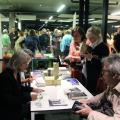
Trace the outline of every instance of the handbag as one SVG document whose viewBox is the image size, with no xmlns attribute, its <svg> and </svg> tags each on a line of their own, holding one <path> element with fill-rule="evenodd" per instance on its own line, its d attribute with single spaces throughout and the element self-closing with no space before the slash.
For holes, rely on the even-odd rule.
<svg viewBox="0 0 120 120">
<path fill-rule="evenodd" d="M 111 103 L 105 98 L 101 100 L 99 104 L 93 104 L 93 103 L 88 105 L 90 106 L 93 110 L 100 112 L 109 116 L 113 116 L 114 114 L 113 108 Z"/>
</svg>

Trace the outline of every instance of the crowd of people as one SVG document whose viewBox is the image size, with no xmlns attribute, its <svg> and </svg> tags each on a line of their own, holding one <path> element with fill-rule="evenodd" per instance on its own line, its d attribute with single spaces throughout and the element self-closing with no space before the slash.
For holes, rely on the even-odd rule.
<svg viewBox="0 0 120 120">
<path fill-rule="evenodd" d="M 16 52 L 14 54 L 9 61 L 7 65 L 5 70 L 0 74 L 0 92 L 1 96 L 0 103 L 0 111 L 6 120 L 10 119 L 15 120 L 21 120 L 23 116 L 23 105 L 27 103 L 32 100 L 37 100 L 37 92 L 41 92 L 44 90 L 33 88 L 29 86 L 23 86 L 22 82 L 29 82 L 33 80 L 33 78 L 28 78 L 23 81 L 20 75 L 27 69 L 32 57 L 35 55 L 36 50 L 39 50 L 39 52 L 52 52 L 56 58 L 61 59 L 67 65 L 71 67 L 71 77 L 76 77 L 93 95 L 97 95 L 97 84 L 100 79 L 98 78 L 102 77 L 106 85 L 106 89 L 100 94 L 89 100 L 84 100 L 79 102 L 83 103 L 84 108 L 75 112 L 85 118 L 83 119 L 94 120 L 102 120 L 106 119 L 111 120 L 120 120 L 120 84 L 120 77 L 119 79 L 120 71 L 120 65 L 119 67 L 120 58 L 119 54 L 113 54 L 109 55 L 109 46 L 103 41 L 101 32 L 100 28 L 96 27 L 97 26 L 93 26 L 88 29 L 86 33 L 84 31 L 81 27 L 77 27 L 73 29 L 68 29 L 63 32 L 60 30 L 56 29 L 52 32 L 44 28 L 40 33 L 34 30 L 30 30 L 29 32 L 16 31 L 14 27 L 8 35 L 8 30 L 3 30 L 2 40 L 3 46 L 3 53 L 11 49 Z M 112 106 L 112 115 L 109 115 L 103 112 L 97 110 L 89 106 L 89 104 L 100 104 L 104 100 L 109 101 Z M 116 43 L 119 38 L 118 32 L 114 37 L 115 41 L 114 44 L 117 52 L 119 52 L 118 43 Z M 34 95 L 29 93 L 34 92 Z"/>
</svg>

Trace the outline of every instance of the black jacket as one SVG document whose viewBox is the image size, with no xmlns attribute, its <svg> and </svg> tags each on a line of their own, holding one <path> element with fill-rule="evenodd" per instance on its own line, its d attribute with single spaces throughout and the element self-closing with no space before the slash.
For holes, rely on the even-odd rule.
<svg viewBox="0 0 120 120">
<path fill-rule="evenodd" d="M 87 87 L 90 92 L 94 93 L 96 89 L 96 87 L 97 81 L 101 73 L 102 67 L 102 61 L 101 63 L 102 58 L 109 55 L 109 50 L 106 44 L 102 42 L 103 43 L 101 43 L 94 48 L 92 48 L 92 55 L 95 55 L 99 58 L 92 58 L 92 59 L 91 61 L 87 61 L 86 64 L 87 78 L 88 84 L 87 86 L 89 87 Z"/>
<path fill-rule="evenodd" d="M 8 68 L 0 74 L 0 117 L 1 117 L 5 120 L 21 120 L 21 116 L 22 106 L 25 102 L 26 103 L 31 100 L 30 93 L 32 90 L 32 88 L 30 87 L 27 88 L 27 87 L 22 86 L 19 78 L 21 77 L 18 77 L 18 80 L 15 79 L 13 73 L 14 72 L 10 69 Z"/>
</svg>

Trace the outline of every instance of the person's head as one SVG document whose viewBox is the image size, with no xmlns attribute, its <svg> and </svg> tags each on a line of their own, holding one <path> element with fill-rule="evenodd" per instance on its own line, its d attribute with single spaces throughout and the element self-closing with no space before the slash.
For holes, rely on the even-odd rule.
<svg viewBox="0 0 120 120">
<path fill-rule="evenodd" d="M 8 32 L 7 28 L 6 30 L 5 28 L 3 31 L 3 34 L 7 34 Z"/>
<path fill-rule="evenodd" d="M 12 34 L 13 33 L 16 31 L 15 27 L 12 27 L 11 30 Z"/>
<path fill-rule="evenodd" d="M 88 29 L 86 33 L 86 38 L 92 43 L 93 43 L 102 39 L 102 36 L 100 28 L 96 27 L 97 26 L 93 26 L 89 28 Z"/>
<path fill-rule="evenodd" d="M 75 44 L 76 43 L 80 43 L 86 40 L 85 33 L 83 29 L 79 27 L 77 27 L 72 31 L 72 35 L 74 39 Z"/>
<path fill-rule="evenodd" d="M 66 29 L 66 34 L 71 34 L 71 30 L 69 28 L 67 31 Z"/>
<path fill-rule="evenodd" d="M 10 60 L 8 64 L 8 67 L 12 69 L 17 72 L 21 72 L 26 70 L 27 69 L 29 64 L 31 60 L 31 56 L 23 50 L 19 51 L 15 53 L 14 54 Z"/>
<path fill-rule="evenodd" d="M 33 30 L 30 30 L 30 34 L 29 32 L 30 36 L 35 36 L 35 30 L 31 29 Z"/>
<path fill-rule="evenodd" d="M 47 29 L 45 28 L 43 28 L 41 32 L 41 34 L 47 34 Z"/>
<path fill-rule="evenodd" d="M 118 33 L 120 33 L 120 27 L 118 27 L 117 30 Z"/>
<path fill-rule="evenodd" d="M 24 36 L 24 32 L 21 31 L 17 34 L 22 37 Z"/>
<path fill-rule="evenodd" d="M 120 55 L 118 54 L 113 54 L 103 59 L 103 69 L 102 74 L 103 72 L 103 77 L 107 85 L 112 88 L 116 86 L 120 81 Z"/>
</svg>

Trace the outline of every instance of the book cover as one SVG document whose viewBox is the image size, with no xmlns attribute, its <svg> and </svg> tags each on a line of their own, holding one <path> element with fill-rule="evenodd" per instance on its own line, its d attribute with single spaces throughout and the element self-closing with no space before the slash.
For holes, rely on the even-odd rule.
<svg viewBox="0 0 120 120">
<path fill-rule="evenodd" d="M 52 106 L 67 106 L 67 102 L 66 104 L 65 101 L 60 99 L 49 99 L 49 105 Z"/>
</svg>

